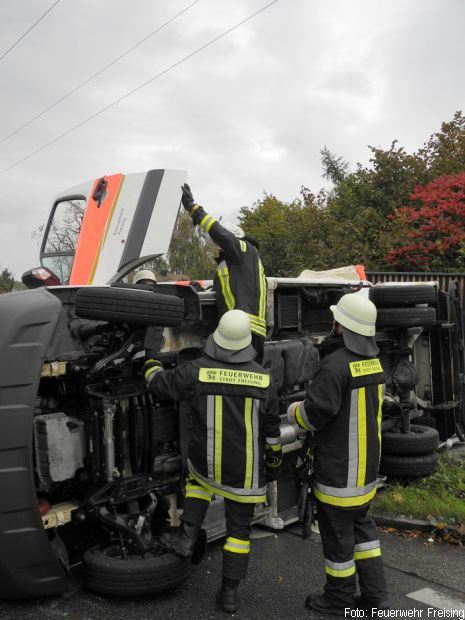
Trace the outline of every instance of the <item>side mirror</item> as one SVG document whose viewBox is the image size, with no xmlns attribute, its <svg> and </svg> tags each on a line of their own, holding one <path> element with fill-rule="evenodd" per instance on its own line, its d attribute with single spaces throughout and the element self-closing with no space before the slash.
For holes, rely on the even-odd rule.
<svg viewBox="0 0 465 620">
<path fill-rule="evenodd" d="M 48 269 L 43 267 L 37 267 L 25 272 L 21 277 L 22 282 L 28 289 L 32 289 L 44 286 L 53 286 L 60 285 L 61 283 L 60 279 L 55 273 Z"/>
</svg>

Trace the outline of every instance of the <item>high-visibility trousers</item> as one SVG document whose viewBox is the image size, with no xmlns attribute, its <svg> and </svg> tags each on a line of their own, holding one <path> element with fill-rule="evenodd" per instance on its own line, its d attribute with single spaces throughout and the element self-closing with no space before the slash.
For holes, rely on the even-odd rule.
<svg viewBox="0 0 465 620">
<path fill-rule="evenodd" d="M 340 509 L 318 501 L 317 506 L 317 512 L 318 524 L 321 536 L 325 561 L 326 581 L 325 588 L 326 596 L 336 604 L 349 606 L 352 602 L 356 589 L 356 574 L 358 574 L 359 584 L 362 596 L 373 605 L 386 601 L 388 596 L 382 559 L 378 532 L 374 521 L 367 515 L 369 506 L 350 509 Z"/>
<path fill-rule="evenodd" d="M 223 576 L 232 579 L 242 579 L 246 576 L 250 553 L 250 541 L 251 523 L 254 512 L 255 504 L 239 502 L 224 498 L 226 529 L 227 536 L 223 549 Z M 194 525 L 201 526 L 213 496 L 208 490 L 191 477 L 187 477 L 186 486 L 186 491 L 181 519 Z"/>
</svg>

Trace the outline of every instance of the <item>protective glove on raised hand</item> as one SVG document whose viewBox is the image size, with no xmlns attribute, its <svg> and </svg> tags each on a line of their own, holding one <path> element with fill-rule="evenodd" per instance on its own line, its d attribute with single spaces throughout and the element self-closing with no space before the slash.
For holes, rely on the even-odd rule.
<svg viewBox="0 0 465 620">
<path fill-rule="evenodd" d="M 194 208 L 195 203 L 193 195 L 189 185 L 185 182 L 182 186 L 182 196 L 181 200 L 184 208 L 188 213 L 191 213 L 193 206 Z"/>
<path fill-rule="evenodd" d="M 163 368 L 162 363 L 158 360 L 150 358 L 145 361 L 142 368 L 145 381 L 149 384 L 155 373 L 156 373 L 164 369 Z"/>
</svg>

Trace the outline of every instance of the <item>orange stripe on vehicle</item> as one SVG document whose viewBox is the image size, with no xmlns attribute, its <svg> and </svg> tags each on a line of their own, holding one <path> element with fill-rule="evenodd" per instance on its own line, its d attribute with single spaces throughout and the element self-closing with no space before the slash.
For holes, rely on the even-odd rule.
<svg viewBox="0 0 465 620">
<path fill-rule="evenodd" d="M 70 279 L 70 285 L 83 284 L 91 284 L 97 266 L 100 253 L 117 201 L 124 178 L 122 174 L 105 177 L 108 184 L 106 190 L 107 194 L 100 206 L 92 197 L 99 179 L 95 181 L 89 197 L 81 228 Z"/>
</svg>

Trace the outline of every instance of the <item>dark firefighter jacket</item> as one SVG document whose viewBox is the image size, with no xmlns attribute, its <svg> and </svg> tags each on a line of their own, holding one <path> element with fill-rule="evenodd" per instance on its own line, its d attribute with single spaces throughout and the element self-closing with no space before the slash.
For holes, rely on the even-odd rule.
<svg viewBox="0 0 465 620">
<path fill-rule="evenodd" d="M 264 458 L 265 441 L 271 444 L 279 443 L 279 416 L 276 408 L 272 406 L 269 374 L 256 362 L 234 363 L 221 362 L 205 355 L 195 360 L 187 362 L 172 370 L 156 371 L 149 380 L 149 388 L 156 396 L 180 401 L 187 400 L 192 403 L 194 415 L 192 435 L 188 456 L 188 468 L 195 479 L 210 491 L 239 502 L 253 503 L 265 501 L 266 489 Z"/>
<path fill-rule="evenodd" d="M 256 248 L 247 241 L 236 237 L 211 216 L 207 214 L 201 206 L 195 204 L 191 212 L 192 220 L 209 234 L 214 242 L 221 248 L 220 259 L 214 281 L 219 317 L 228 310 L 239 309 L 247 313 L 251 322 L 251 332 L 265 338 L 266 334 L 266 326 L 265 319 L 267 284 L 263 266 Z"/>
<path fill-rule="evenodd" d="M 296 412 L 296 419 L 301 427 L 314 431 L 315 447 L 314 451 L 315 495 L 321 501 L 340 508 L 358 507 L 368 503 L 375 495 L 380 456 L 382 403 L 385 379 L 379 358 L 364 358 L 342 346 L 325 358 L 307 389 L 305 400 L 300 403 Z"/>
</svg>

